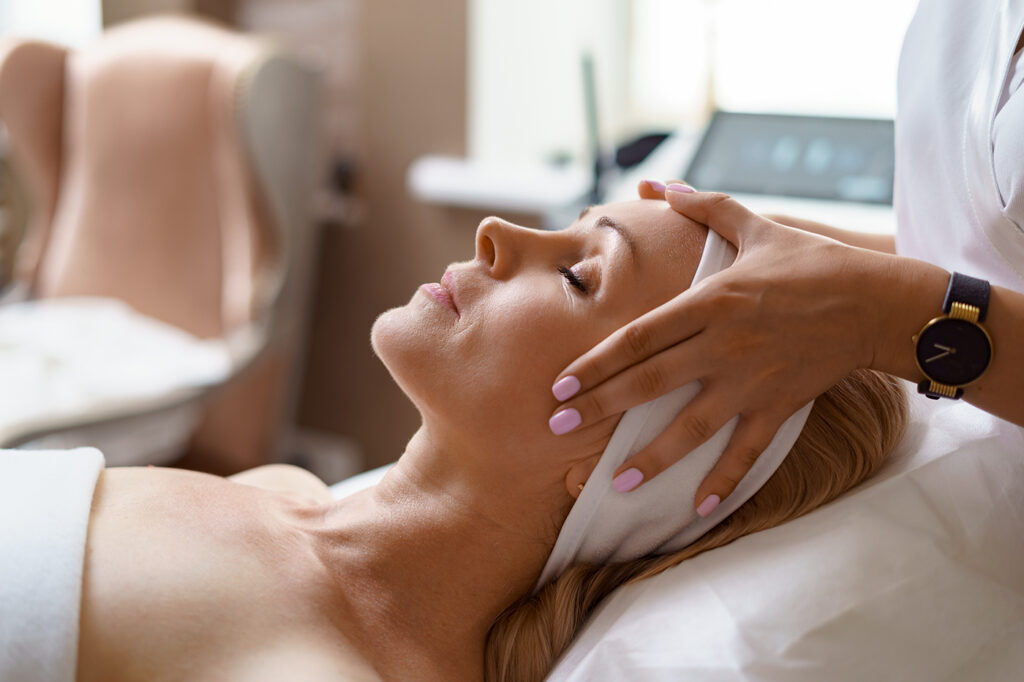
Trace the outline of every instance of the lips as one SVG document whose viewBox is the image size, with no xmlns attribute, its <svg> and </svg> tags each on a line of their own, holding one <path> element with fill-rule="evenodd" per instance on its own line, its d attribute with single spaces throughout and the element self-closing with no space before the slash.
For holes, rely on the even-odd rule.
<svg viewBox="0 0 1024 682">
<path fill-rule="evenodd" d="M 447 308 L 458 315 L 458 312 L 455 307 L 450 294 L 444 287 L 437 283 L 429 283 L 421 285 L 420 289 L 439 304 Z"/>
<path fill-rule="evenodd" d="M 454 276 L 450 270 L 446 270 L 441 280 L 440 284 L 448 294 L 452 306 L 456 313 L 461 316 L 460 311 L 461 307 L 459 303 L 456 283 Z"/>
<path fill-rule="evenodd" d="M 461 317 L 457 300 L 457 296 L 454 278 L 448 271 L 442 278 L 441 283 L 430 283 L 421 285 L 421 290 L 436 301 L 456 314 L 457 317 Z"/>
</svg>

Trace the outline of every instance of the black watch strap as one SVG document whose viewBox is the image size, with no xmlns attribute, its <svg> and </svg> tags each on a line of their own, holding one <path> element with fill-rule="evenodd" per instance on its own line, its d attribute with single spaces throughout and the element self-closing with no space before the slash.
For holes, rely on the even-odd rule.
<svg viewBox="0 0 1024 682">
<path fill-rule="evenodd" d="M 943 313 L 950 314 L 956 302 L 973 306 L 978 309 L 977 322 L 983 322 L 986 317 L 990 294 L 990 286 L 989 282 L 960 273 L 954 272 L 951 277 L 942 307 Z"/>
<path fill-rule="evenodd" d="M 949 317 L 979 323 L 985 320 L 990 296 L 990 283 L 984 280 L 955 272 L 951 275 L 942 309 Z M 963 389 L 957 386 L 947 385 L 930 379 L 926 379 L 918 383 L 918 393 L 933 399 L 942 398 L 959 399 L 963 394 Z"/>
</svg>

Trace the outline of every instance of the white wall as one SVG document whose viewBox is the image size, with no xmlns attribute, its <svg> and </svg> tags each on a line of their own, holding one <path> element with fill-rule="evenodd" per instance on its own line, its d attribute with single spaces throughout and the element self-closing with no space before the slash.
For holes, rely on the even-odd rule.
<svg viewBox="0 0 1024 682">
<path fill-rule="evenodd" d="M 516 0 L 469 0 L 469 129 L 468 150 L 476 160 L 536 163 L 559 151 L 582 152 L 586 149 L 580 58 L 585 49 L 594 52 L 603 129 L 608 132 L 618 129 L 627 107 L 622 95 L 627 78 L 627 63 L 622 59 L 628 42 L 629 0 Z"/>
<path fill-rule="evenodd" d="M 95 38 L 101 31 L 101 11 L 100 0 L 0 0 L 0 36 L 9 35 L 32 37 L 77 47 L 86 44 Z"/>
</svg>

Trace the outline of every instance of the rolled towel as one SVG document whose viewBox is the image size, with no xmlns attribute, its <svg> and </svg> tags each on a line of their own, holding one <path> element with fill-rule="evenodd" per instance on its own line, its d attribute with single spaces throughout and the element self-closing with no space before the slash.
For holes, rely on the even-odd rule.
<svg viewBox="0 0 1024 682">
<path fill-rule="evenodd" d="M 0 450 L 0 680 L 32 682 L 74 682 L 76 672 L 84 554 L 93 493 L 104 462 L 104 456 L 93 447 L 63 451 L 34 451 Z"/>
</svg>

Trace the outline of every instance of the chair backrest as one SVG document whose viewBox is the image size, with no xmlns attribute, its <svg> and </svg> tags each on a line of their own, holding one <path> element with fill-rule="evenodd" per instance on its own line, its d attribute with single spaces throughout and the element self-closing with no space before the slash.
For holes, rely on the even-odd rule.
<svg viewBox="0 0 1024 682">
<path fill-rule="evenodd" d="M 34 210 L 28 238 L 19 255 L 17 274 L 37 297 L 92 295 L 120 298 L 141 312 L 205 338 L 224 335 L 272 311 L 290 264 L 294 223 L 303 219 L 293 191 L 308 200 L 308 173 L 274 178 L 266 160 L 277 156 L 257 148 L 277 117 L 265 112 L 274 95 L 259 91 L 261 82 L 282 87 L 281 79 L 266 76 L 284 69 L 301 82 L 303 70 L 282 66 L 282 59 L 265 43 L 197 20 L 163 16 L 128 23 L 108 31 L 93 45 L 76 53 L 33 41 L 13 42 L 0 49 L 0 116 L 8 130 L 12 161 L 30 191 Z M 310 109 L 311 75 L 306 74 L 306 109 Z M 293 122 L 292 135 L 307 121 Z M 264 102 L 252 112 L 249 100 Z M 293 144 L 301 155 L 309 148 Z"/>
</svg>

